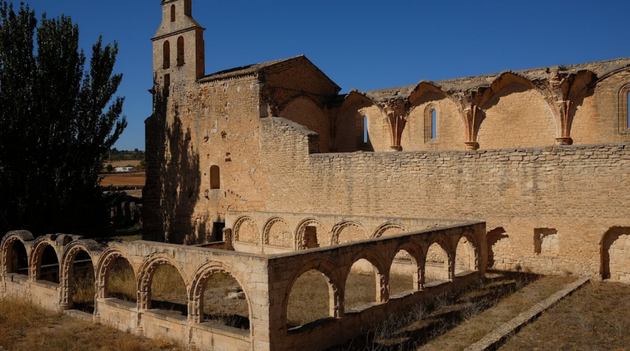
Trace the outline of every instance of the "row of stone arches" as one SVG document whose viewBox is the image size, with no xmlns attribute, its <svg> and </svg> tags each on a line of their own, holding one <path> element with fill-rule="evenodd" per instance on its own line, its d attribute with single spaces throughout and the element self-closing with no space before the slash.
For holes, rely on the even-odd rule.
<svg viewBox="0 0 630 351">
<path fill-rule="evenodd" d="M 357 313 L 363 310 L 415 292 L 431 288 L 452 281 L 457 276 L 474 272 L 479 269 L 480 251 L 474 233 L 466 232 L 460 236 L 450 238 L 438 235 L 430 237 L 425 241 L 409 241 L 399 246 L 393 251 L 381 252 L 370 248 L 362 250 L 354 254 L 349 264 L 328 259 L 315 259 L 306 263 L 295 272 L 286 290 L 282 317 L 288 329 L 299 327 L 323 319 L 341 318 L 348 313 Z M 302 309 L 298 300 L 306 289 L 309 293 L 309 318 L 301 315 Z M 320 284 L 314 284 L 313 280 L 318 280 Z"/>
<path fill-rule="evenodd" d="M 178 311 L 192 323 L 202 323 L 221 324 L 240 329 L 249 329 L 250 304 L 247 291 L 241 280 L 228 265 L 222 262 L 209 261 L 191 271 L 184 269 L 174 258 L 162 253 L 155 253 L 143 258 L 141 262 L 116 248 L 108 248 L 103 251 L 103 247 L 92 240 L 77 239 L 66 235 L 41 237 L 35 240 L 30 233 L 20 232 L 6 235 L 0 246 L 3 260 L 2 265 L 3 278 L 20 279 L 47 286 L 58 287 L 60 309 L 77 309 L 87 312 L 99 313 L 98 308 L 100 302 L 113 299 L 119 300 L 141 311 L 166 309 L 171 313 Z M 175 290 L 169 285 L 168 292 L 179 291 L 179 296 L 170 297 L 165 300 L 154 297 L 154 292 L 162 288 L 154 283 L 159 274 L 167 284 L 178 285 Z M 88 280 L 88 301 L 76 301 L 77 283 Z M 234 291 L 234 299 L 225 303 L 220 299 Z M 232 307 L 237 313 L 226 315 L 228 307 Z M 47 265 L 54 273 L 44 272 Z"/>
<path fill-rule="evenodd" d="M 316 218 L 307 218 L 299 222 L 294 228 L 285 220 L 279 217 L 273 217 L 267 220 L 262 227 L 250 216 L 240 216 L 233 225 L 233 233 L 235 242 L 263 245 L 269 245 L 294 250 L 300 250 L 328 246 L 404 233 L 408 230 L 402 225 L 396 223 L 386 222 L 382 224 L 370 233 L 362 224 L 356 221 L 342 221 L 329 228 Z"/>
<path fill-rule="evenodd" d="M 435 82 L 422 81 L 413 89 L 397 98 L 386 101 L 371 93 L 352 91 L 346 97 L 336 119 L 336 141 L 339 151 L 354 151 L 363 149 L 367 137 L 373 151 L 399 150 L 414 151 L 418 150 L 485 149 L 544 146 L 553 144 L 570 145 L 576 140 L 580 143 L 594 143 L 591 122 L 584 120 L 578 111 L 595 92 L 594 86 L 603 82 L 608 76 L 599 79 L 594 72 L 587 70 L 572 72 L 558 70 L 545 79 L 531 79 L 526 73 L 506 71 L 477 86 L 465 91 L 454 90 Z M 628 85 L 625 81 L 610 88 L 620 92 L 616 103 L 620 106 L 619 121 L 611 119 L 608 129 L 619 126 L 620 131 L 626 131 L 628 118 L 627 107 Z"/>
</svg>

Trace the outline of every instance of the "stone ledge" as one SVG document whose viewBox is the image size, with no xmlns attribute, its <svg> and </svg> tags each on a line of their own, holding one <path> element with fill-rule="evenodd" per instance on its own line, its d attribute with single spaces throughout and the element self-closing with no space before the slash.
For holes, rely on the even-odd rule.
<svg viewBox="0 0 630 351">
<path fill-rule="evenodd" d="M 523 326 L 536 320 L 543 312 L 552 307 L 564 298 L 580 288 L 591 279 L 583 277 L 566 286 L 561 290 L 555 293 L 546 299 L 538 303 L 528 310 L 520 314 L 514 318 L 488 334 L 480 340 L 466 348 L 465 351 L 494 350 L 504 342 L 511 336 L 517 333 Z"/>
</svg>

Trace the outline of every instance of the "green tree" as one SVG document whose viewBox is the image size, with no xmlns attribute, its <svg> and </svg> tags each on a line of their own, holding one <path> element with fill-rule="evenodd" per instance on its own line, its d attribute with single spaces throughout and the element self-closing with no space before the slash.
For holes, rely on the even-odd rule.
<svg viewBox="0 0 630 351">
<path fill-rule="evenodd" d="M 116 43 L 103 46 L 101 37 L 93 46 L 88 68 L 85 55 L 79 47 L 79 28 L 67 16 L 49 20 L 44 13 L 38 26 L 35 13 L 23 3 L 16 12 L 11 4 L 0 0 L 0 230 L 27 229 L 36 233 L 83 231 L 103 222 L 104 214 L 98 174 L 108 151 L 126 127 L 126 118 L 121 116 L 124 98 L 114 96 L 123 76 L 112 72 L 118 50 Z"/>
</svg>

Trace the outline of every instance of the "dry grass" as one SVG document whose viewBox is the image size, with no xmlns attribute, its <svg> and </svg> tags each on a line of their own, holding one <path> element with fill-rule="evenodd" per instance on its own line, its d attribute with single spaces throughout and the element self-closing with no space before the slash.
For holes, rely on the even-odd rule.
<svg viewBox="0 0 630 351">
<path fill-rule="evenodd" d="M 334 349 L 343 350 L 461 350 L 478 340 L 502 324 L 541 301 L 575 279 L 571 277 L 543 277 L 522 273 L 489 273 L 487 279 L 461 293 L 439 296 L 432 305 L 420 305 L 410 309 L 406 315 L 393 317 L 366 335 Z"/>
<path fill-rule="evenodd" d="M 145 172 L 135 172 L 133 173 L 115 173 L 101 174 L 102 179 L 100 184 L 102 187 L 115 186 L 144 186 L 146 182 L 146 177 Z"/>
<path fill-rule="evenodd" d="M 287 323 L 290 328 L 299 326 L 330 317 L 329 302 L 329 291 L 328 284 L 324 275 L 316 270 L 311 270 L 299 277 L 293 285 L 287 308 Z M 346 312 L 359 311 L 368 307 L 376 302 L 376 278 L 374 273 L 368 273 L 352 272 L 348 277 L 346 285 L 345 306 Z M 400 293 L 411 290 L 414 281 L 410 275 L 401 275 L 391 274 L 390 279 L 391 290 Z"/>
<path fill-rule="evenodd" d="M 625 350 L 630 349 L 630 337 L 628 332 L 630 328 L 630 285 L 610 282 L 595 282 L 589 284 L 573 294 L 545 313 L 535 322 L 525 327 L 517 334 L 508 340 L 501 350 Z"/>
<path fill-rule="evenodd" d="M 0 346 L 8 350 L 51 351 L 95 350 L 106 351 L 176 350 L 184 349 L 163 340 L 151 340 L 139 337 L 108 327 L 98 325 L 41 309 L 22 299 L 8 297 L 0 301 Z"/>
</svg>

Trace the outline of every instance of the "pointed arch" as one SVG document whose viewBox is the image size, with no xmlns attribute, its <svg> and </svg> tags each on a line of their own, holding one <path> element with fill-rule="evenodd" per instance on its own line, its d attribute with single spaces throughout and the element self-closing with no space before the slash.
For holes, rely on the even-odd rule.
<svg viewBox="0 0 630 351">
<path fill-rule="evenodd" d="M 163 69 L 167 69 L 170 68 L 170 43 L 167 39 L 163 44 Z"/>
<path fill-rule="evenodd" d="M 177 40 L 177 66 L 183 66 L 185 63 L 185 45 L 184 38 L 183 36 L 179 36 Z"/>
<path fill-rule="evenodd" d="M 558 125 L 558 119 L 548 99 L 548 95 L 529 79 L 509 71 L 503 73 L 492 82 L 489 88 L 484 90 L 479 106 L 484 112 L 477 134 L 477 141 L 482 149 L 496 149 L 514 147 L 530 147 L 551 145 L 555 144 Z"/>
</svg>

